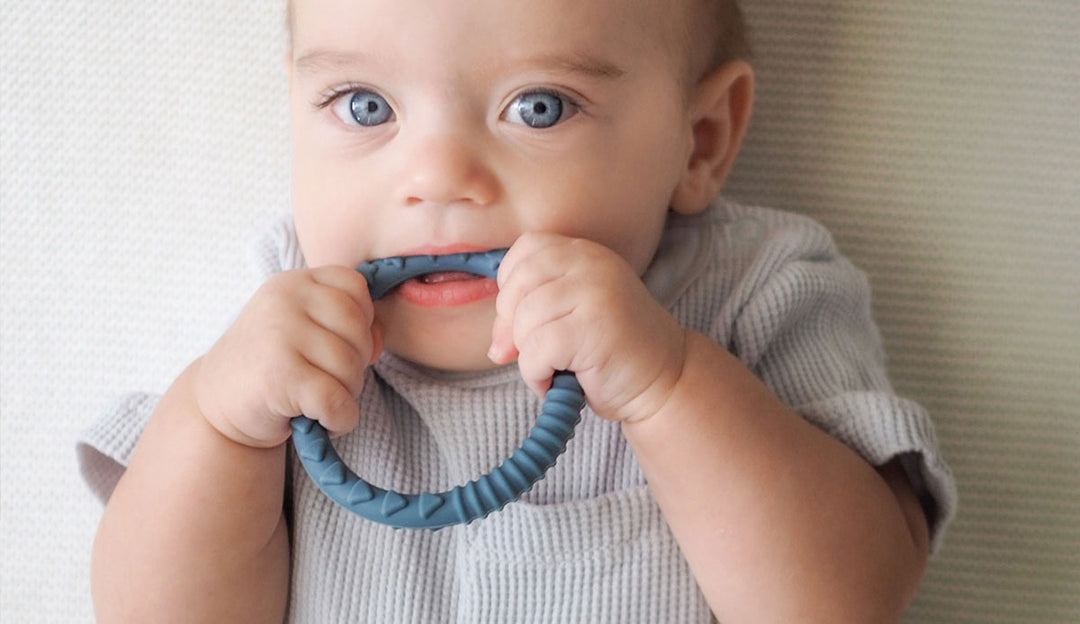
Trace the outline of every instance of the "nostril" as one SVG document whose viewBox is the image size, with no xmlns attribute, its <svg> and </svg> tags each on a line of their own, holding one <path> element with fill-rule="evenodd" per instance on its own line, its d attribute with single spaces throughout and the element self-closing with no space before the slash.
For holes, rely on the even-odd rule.
<svg viewBox="0 0 1080 624">
<path fill-rule="evenodd" d="M 456 135 L 432 141 L 426 141 L 411 152 L 402 169 L 400 195 L 405 206 L 413 206 L 424 203 L 443 205 L 458 203 L 488 204 L 497 197 L 499 190 L 497 175 L 486 158 L 483 146 L 474 140 Z"/>
</svg>

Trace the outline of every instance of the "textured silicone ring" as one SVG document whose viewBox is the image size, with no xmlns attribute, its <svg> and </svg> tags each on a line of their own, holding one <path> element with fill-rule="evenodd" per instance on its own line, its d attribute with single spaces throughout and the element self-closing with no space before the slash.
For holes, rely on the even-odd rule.
<svg viewBox="0 0 1080 624">
<path fill-rule="evenodd" d="M 404 494 L 376 487 L 356 475 L 346 466 L 330 443 L 326 430 L 317 422 L 302 416 L 292 419 L 293 441 L 302 463 L 313 480 L 326 495 L 347 509 L 367 519 L 398 528 L 421 528 L 436 529 L 481 518 L 517 499 L 540 480 L 561 454 L 572 437 L 585 401 L 581 387 L 571 372 L 556 372 L 536 423 L 519 447 L 505 460 L 489 472 L 470 482 L 439 493 Z M 356 269 L 367 279 L 373 299 L 379 299 L 403 281 L 429 273 L 444 271 L 465 271 L 494 278 L 506 250 L 495 250 L 490 252 L 389 258 L 365 263 Z"/>
</svg>

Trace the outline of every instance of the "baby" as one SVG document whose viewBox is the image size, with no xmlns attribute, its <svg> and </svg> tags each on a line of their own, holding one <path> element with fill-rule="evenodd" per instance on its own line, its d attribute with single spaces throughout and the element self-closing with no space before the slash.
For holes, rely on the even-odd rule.
<svg viewBox="0 0 1080 624">
<path fill-rule="evenodd" d="M 292 216 L 271 228 L 258 244 L 266 281 L 212 348 L 184 371 L 159 400 L 139 394 L 119 404 L 87 437 L 80 457 L 107 505 L 94 547 L 92 584 L 99 621 L 340 621 L 895 622 L 913 595 L 955 500 L 953 485 L 924 410 L 891 394 L 864 277 L 838 254 L 825 230 L 805 218 L 718 199 L 749 121 L 754 82 L 737 7 L 727 0 L 430 0 L 296 0 L 290 10 L 291 49 L 286 59 L 293 138 Z M 394 530 L 354 516 L 322 495 L 304 474 L 288 442 L 291 418 L 302 413 L 323 423 L 349 466 L 379 486 L 405 491 L 448 489 L 488 470 L 520 441 L 538 411 L 539 398 L 558 369 L 575 372 L 589 405 L 564 457 L 521 501 L 471 525 L 434 532 Z M 448 272 L 410 280 L 375 303 L 355 265 L 379 257 L 483 250 L 510 247 L 495 279 Z"/>
</svg>

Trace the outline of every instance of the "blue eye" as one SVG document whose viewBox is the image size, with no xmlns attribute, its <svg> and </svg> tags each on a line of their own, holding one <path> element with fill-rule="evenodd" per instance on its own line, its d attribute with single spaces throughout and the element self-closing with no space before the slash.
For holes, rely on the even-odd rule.
<svg viewBox="0 0 1080 624">
<path fill-rule="evenodd" d="M 393 118 L 394 113 L 388 102 L 381 96 L 371 91 L 365 90 L 358 90 L 343 95 L 333 104 L 334 113 L 347 124 L 356 124 L 367 127 L 380 125 L 387 122 Z"/>
<path fill-rule="evenodd" d="M 532 128 L 542 129 L 551 127 L 563 120 L 565 103 L 563 97 L 553 93 L 541 91 L 522 94 L 511 103 L 506 113 L 506 120 L 515 123 L 522 123 Z"/>
</svg>

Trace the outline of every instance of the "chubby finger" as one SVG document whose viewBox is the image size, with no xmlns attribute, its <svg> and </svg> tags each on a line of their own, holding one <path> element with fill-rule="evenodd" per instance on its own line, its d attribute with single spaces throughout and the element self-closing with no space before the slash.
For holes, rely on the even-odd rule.
<svg viewBox="0 0 1080 624">
<path fill-rule="evenodd" d="M 557 369 L 549 364 L 541 357 L 535 354 L 524 353 L 518 357 L 518 368 L 522 379 L 528 388 L 538 397 L 542 398 L 551 385 L 552 378 Z"/>
<path fill-rule="evenodd" d="M 373 322 L 371 328 L 372 344 L 372 348 L 368 363 L 370 365 L 374 365 L 383 350 L 384 340 L 384 330 L 382 325 L 377 318 Z"/>
<path fill-rule="evenodd" d="M 365 371 L 371 362 L 374 350 L 374 345 L 370 337 L 362 349 L 358 349 L 340 336 L 319 326 L 313 326 L 300 338 L 297 346 L 299 354 L 308 363 L 324 373 L 332 377 L 354 397 L 359 395 L 363 387 Z"/>
<path fill-rule="evenodd" d="M 353 268 L 339 265 L 329 265 L 310 269 L 311 278 L 318 283 L 341 291 L 346 293 L 363 307 L 370 307 L 371 299 L 367 281 L 361 273 Z"/>
<path fill-rule="evenodd" d="M 551 264 L 551 262 L 543 257 L 537 255 L 547 251 L 556 250 L 553 256 L 558 259 L 559 255 L 558 248 L 575 240 L 562 235 L 544 232 L 529 232 L 520 236 L 509 249 L 501 262 L 496 280 L 501 290 L 510 281 L 520 265 L 538 264 L 542 266 Z"/>
<path fill-rule="evenodd" d="M 359 407 L 352 393 L 331 376 L 314 366 L 308 366 L 303 372 L 293 390 L 292 400 L 299 413 L 319 422 L 333 438 L 347 433 L 356 427 L 359 421 Z"/>
<path fill-rule="evenodd" d="M 554 261 L 561 257 L 557 250 L 560 244 L 570 239 L 552 234 L 528 234 L 521 237 L 511 248 L 502 262 L 498 274 L 499 292 L 496 298 L 496 317 L 492 331 L 492 341 L 488 356 L 494 363 L 501 364 L 509 362 L 518 356 L 519 351 L 514 338 L 514 328 L 517 323 L 516 317 L 521 301 L 532 292 L 564 276 L 563 265 Z"/>
<path fill-rule="evenodd" d="M 552 374 L 558 370 L 574 370 L 584 362 L 579 361 L 583 349 L 587 350 L 587 342 L 581 331 L 584 321 L 581 310 L 574 305 L 574 298 L 569 296 L 562 284 L 550 283 L 530 293 L 518 308 L 512 329 L 514 343 L 520 352 L 518 359 L 523 378 L 535 389 L 546 390 Z"/>
<path fill-rule="evenodd" d="M 528 234 L 522 236 L 511 248 L 499 269 L 498 278 L 499 291 L 496 301 L 496 311 L 498 316 L 513 322 L 521 301 L 530 293 L 556 280 L 566 279 L 569 268 L 572 264 L 563 244 L 571 240 L 560 236 L 548 234 Z"/>
<path fill-rule="evenodd" d="M 304 294 L 303 308 L 309 319 L 315 324 L 339 336 L 359 351 L 365 353 L 365 358 L 370 358 L 379 351 L 374 344 L 374 308 L 366 291 L 360 292 L 346 290 L 322 283 L 314 283 Z"/>
<path fill-rule="evenodd" d="M 497 314 L 492 329 L 492 341 L 487 354 L 489 359 L 496 364 L 505 364 L 514 360 L 518 355 L 518 351 L 514 344 L 512 319 Z"/>
</svg>

